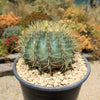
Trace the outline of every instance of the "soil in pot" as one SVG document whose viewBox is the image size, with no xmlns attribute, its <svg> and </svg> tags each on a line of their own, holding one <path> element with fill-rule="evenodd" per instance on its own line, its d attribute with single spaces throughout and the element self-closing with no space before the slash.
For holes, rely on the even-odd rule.
<svg viewBox="0 0 100 100">
<path fill-rule="evenodd" d="M 50 76 L 50 73 L 43 73 L 40 75 L 38 70 L 36 69 L 30 69 L 30 68 L 26 63 L 25 65 L 25 61 L 24 58 L 19 58 L 19 59 L 16 66 L 17 72 L 22 79 L 32 84 L 38 85 L 46 87 L 59 87 L 66 86 L 70 85 L 79 81 L 86 75 L 87 71 L 87 69 L 86 64 L 84 60 L 79 54 L 75 54 L 73 59 L 73 63 L 72 64 L 71 63 L 72 69 L 70 69 L 67 71 L 63 73 L 62 73 L 59 71 L 55 71 L 53 72 L 53 76 Z"/>
</svg>

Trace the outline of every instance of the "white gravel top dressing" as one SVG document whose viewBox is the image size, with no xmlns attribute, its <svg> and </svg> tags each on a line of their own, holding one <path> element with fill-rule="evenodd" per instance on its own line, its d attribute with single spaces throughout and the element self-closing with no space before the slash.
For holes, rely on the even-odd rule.
<svg viewBox="0 0 100 100">
<path fill-rule="evenodd" d="M 29 66 L 25 64 L 24 58 L 20 58 L 18 61 L 16 66 L 17 72 L 22 79 L 32 84 L 38 85 L 46 87 L 57 87 L 66 86 L 70 85 L 79 81 L 86 75 L 87 69 L 86 64 L 84 60 L 80 55 L 77 54 L 73 56 L 75 57 L 73 58 L 74 62 L 72 65 L 72 68 L 74 68 L 67 71 L 64 73 L 62 73 L 59 71 L 53 73 L 53 77 L 52 75 L 51 77 L 49 73 L 44 73 L 41 75 L 39 75 L 39 73 L 37 69 L 32 69 L 30 70 Z"/>
</svg>

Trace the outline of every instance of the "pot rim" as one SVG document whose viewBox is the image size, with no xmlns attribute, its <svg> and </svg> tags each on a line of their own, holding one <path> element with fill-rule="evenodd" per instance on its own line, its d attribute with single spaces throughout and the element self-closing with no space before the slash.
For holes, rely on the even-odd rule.
<svg viewBox="0 0 100 100">
<path fill-rule="evenodd" d="M 90 74 L 91 70 L 90 65 L 88 61 L 84 56 L 80 54 L 85 61 L 86 62 L 87 72 L 85 76 L 79 81 L 70 85 L 66 86 L 58 87 L 45 87 L 37 85 L 32 84 L 28 82 L 27 82 L 20 77 L 17 73 L 16 68 L 16 64 L 19 58 L 19 57 L 16 58 L 13 65 L 13 72 L 15 76 L 20 82 L 21 83 L 26 86 L 33 89 L 44 91 L 51 91 L 49 92 L 53 91 L 51 92 L 56 91 L 61 91 L 70 90 L 79 86 L 81 86 L 82 83 L 87 79 Z"/>
</svg>

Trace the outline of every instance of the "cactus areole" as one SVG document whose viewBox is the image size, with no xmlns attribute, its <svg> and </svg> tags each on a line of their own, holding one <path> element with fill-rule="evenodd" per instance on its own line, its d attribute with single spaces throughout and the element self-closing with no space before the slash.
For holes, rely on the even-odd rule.
<svg viewBox="0 0 100 100">
<path fill-rule="evenodd" d="M 20 48 L 21 46 L 21 53 L 24 58 L 27 61 L 25 62 L 31 66 L 29 67 L 38 68 L 40 72 L 45 71 L 49 71 L 51 75 L 54 69 L 57 69 L 63 71 L 67 71 L 65 70 L 69 69 L 69 65 L 72 61 L 73 56 L 76 51 L 75 52 L 76 48 L 73 38 L 72 40 L 72 34 L 66 25 L 58 23 L 58 24 L 56 23 L 45 21 L 41 22 L 38 22 L 34 25 L 29 26 L 29 27 L 24 34 L 26 36 L 22 36 L 22 42 Z M 43 26 L 43 30 L 42 28 Z"/>
</svg>

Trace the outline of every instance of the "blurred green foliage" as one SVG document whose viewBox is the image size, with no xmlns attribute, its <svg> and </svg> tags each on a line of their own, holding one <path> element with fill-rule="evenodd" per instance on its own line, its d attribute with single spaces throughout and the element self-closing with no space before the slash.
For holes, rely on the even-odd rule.
<svg viewBox="0 0 100 100">
<path fill-rule="evenodd" d="M 45 13 L 50 16 L 51 16 L 53 20 L 59 20 L 61 17 L 63 12 L 65 11 L 63 10 L 69 7 L 69 4 L 64 1 L 66 0 L 36 0 L 33 4 L 33 11 Z"/>
<path fill-rule="evenodd" d="M 0 0 L 0 16 L 2 13 L 2 9 L 5 5 L 6 4 L 8 3 L 8 0 Z"/>
<path fill-rule="evenodd" d="M 4 38 L 12 36 L 17 36 L 21 35 L 21 30 L 22 30 L 20 26 L 13 26 L 15 27 L 11 27 L 5 28 L 1 38 Z"/>
<path fill-rule="evenodd" d="M 7 47 L 4 45 L 5 41 L 5 40 L 0 39 L 0 56 L 6 56 L 8 54 Z"/>
</svg>

